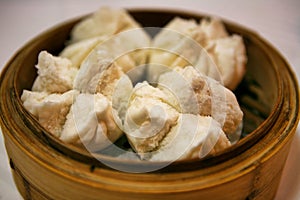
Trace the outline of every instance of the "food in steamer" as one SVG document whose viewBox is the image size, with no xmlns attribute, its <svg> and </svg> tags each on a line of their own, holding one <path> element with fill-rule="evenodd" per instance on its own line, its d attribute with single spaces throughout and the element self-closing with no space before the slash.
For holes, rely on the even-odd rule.
<svg viewBox="0 0 300 200">
<path fill-rule="evenodd" d="M 58 138 L 65 142 L 85 148 L 93 152 L 100 152 L 108 148 L 118 141 L 125 138 L 131 146 L 129 150 L 136 153 L 136 159 L 155 161 L 164 161 L 181 160 L 206 156 L 221 151 L 238 141 L 242 125 L 243 115 L 233 91 L 243 78 L 247 59 L 242 37 L 238 35 L 229 35 L 221 21 L 215 18 L 201 20 L 198 24 L 194 19 L 183 19 L 178 17 L 172 20 L 152 38 L 125 10 L 104 7 L 74 26 L 71 32 L 71 37 L 66 46 L 58 56 L 52 55 L 46 51 L 40 52 L 37 65 L 38 75 L 30 91 L 25 89 L 21 97 L 24 106 L 39 122 L 45 129 Z M 197 50 L 192 49 L 196 46 Z"/>
</svg>

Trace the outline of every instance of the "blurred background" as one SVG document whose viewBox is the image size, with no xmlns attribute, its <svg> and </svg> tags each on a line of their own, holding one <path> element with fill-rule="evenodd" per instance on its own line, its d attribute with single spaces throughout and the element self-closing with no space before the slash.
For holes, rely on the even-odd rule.
<svg viewBox="0 0 300 200">
<path fill-rule="evenodd" d="M 132 8 L 139 8 L 143 7 L 177 9 L 202 13 L 210 15 L 215 15 L 242 25 L 255 31 L 267 40 L 283 54 L 297 75 L 299 81 L 300 69 L 300 0 L 255 0 L 249 1 L 229 0 L 225 1 L 221 0 L 212 0 L 208 1 L 202 0 L 143 0 L 112 0 L 108 1 L 100 0 L 29 0 L 0 0 L 0 67 L 0 71 L 16 51 L 32 38 L 40 33 L 56 24 L 72 18 L 92 12 L 104 5 L 113 7 Z M 300 161 L 299 157 L 300 153 L 300 128 L 298 127 L 284 171 L 277 195 L 275 199 L 296 200 L 300 199 Z M 11 176 L 3 139 L 2 134 L 0 134 L 0 200 L 9 200 L 22 199 L 19 195 L 16 189 Z"/>
</svg>

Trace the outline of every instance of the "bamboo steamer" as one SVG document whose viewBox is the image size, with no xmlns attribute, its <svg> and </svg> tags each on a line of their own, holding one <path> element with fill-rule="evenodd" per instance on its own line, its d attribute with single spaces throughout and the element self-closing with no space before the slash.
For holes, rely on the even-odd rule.
<svg viewBox="0 0 300 200">
<path fill-rule="evenodd" d="M 17 187 L 24 199 L 143 199 L 267 199 L 271 199 L 275 196 L 282 172 L 299 119 L 299 90 L 295 76 L 288 64 L 274 48 L 257 34 L 241 26 L 225 21 L 226 27 L 230 33 L 238 33 L 244 37 L 248 55 L 247 73 L 243 82 L 236 92 L 238 99 L 245 114 L 244 125 L 245 137 L 236 144 L 214 156 L 198 160 L 175 162 L 157 171 L 146 173 L 129 173 L 115 170 L 100 162 L 86 151 L 61 142 L 47 132 L 38 123 L 23 107 L 20 98 L 23 89 L 30 89 L 36 76 L 36 71 L 34 66 L 37 62 L 37 55 L 43 49 L 55 54 L 62 50 L 72 27 L 82 18 L 78 18 L 59 25 L 43 33 L 32 40 L 15 54 L 8 63 L 1 74 L 1 87 L 0 122 L 13 175 Z M 162 10 L 136 10 L 129 11 L 143 26 L 161 27 L 175 16 L 199 19 L 204 17 L 200 14 L 180 11 Z M 131 162 L 101 155 L 97 155 L 103 161 L 125 169 L 131 169 L 162 164 L 160 163 Z"/>
</svg>

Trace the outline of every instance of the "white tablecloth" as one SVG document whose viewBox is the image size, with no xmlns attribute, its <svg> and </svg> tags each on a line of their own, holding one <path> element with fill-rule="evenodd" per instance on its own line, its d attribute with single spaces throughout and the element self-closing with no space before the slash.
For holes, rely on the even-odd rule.
<svg viewBox="0 0 300 200">
<path fill-rule="evenodd" d="M 12 54 L 29 40 L 41 32 L 58 23 L 77 16 L 95 11 L 99 7 L 105 5 L 117 7 L 140 7 L 173 8 L 195 11 L 217 15 L 226 19 L 239 23 L 256 31 L 273 44 L 286 58 L 296 72 L 299 78 L 300 72 L 300 0 L 268 0 L 264 1 L 258 0 L 247 1 L 233 0 L 212 0 L 208 1 L 204 0 L 134 0 L 113 0 L 109 1 L 85 0 L 53 0 L 49 1 L 41 0 L 0 0 L 0 7 L 0 68 L 1 70 Z M 298 128 L 283 174 L 276 199 L 293 200 L 300 199 L 300 129 Z M 8 200 L 21 199 L 16 189 L 11 176 L 3 139 L 2 134 L 0 134 L 0 200 Z"/>
</svg>

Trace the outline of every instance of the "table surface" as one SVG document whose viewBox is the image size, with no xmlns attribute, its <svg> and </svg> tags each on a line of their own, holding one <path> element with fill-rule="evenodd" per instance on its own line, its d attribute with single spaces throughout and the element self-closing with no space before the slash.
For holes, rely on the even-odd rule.
<svg viewBox="0 0 300 200">
<path fill-rule="evenodd" d="M 163 8 L 169 8 L 187 10 L 216 15 L 243 25 L 255 31 L 265 38 L 279 50 L 291 65 L 298 77 L 300 74 L 300 11 L 300 0 L 268 0 L 264 1 L 258 0 L 247 1 L 231 0 L 213 0 L 208 1 L 202 0 L 153 0 L 149 1 L 131 0 L 115 0 L 107 1 L 91 0 L 87 1 L 83 0 L 53 0 L 49 1 L 41 0 L 0 0 L 0 25 L 1 29 L 0 40 L 0 71 L 14 53 L 29 40 L 43 31 L 56 24 L 71 18 L 95 11 L 99 7 L 105 5 L 113 7 L 138 8 L 142 7 Z M 280 185 L 275 199 L 293 200 L 300 199 L 300 161 L 299 157 L 300 153 L 300 128 L 298 127 L 283 173 Z M 9 167 L 2 134 L 0 134 L 0 200 L 7 200 L 22 199 L 18 193 L 12 179 Z"/>
</svg>

